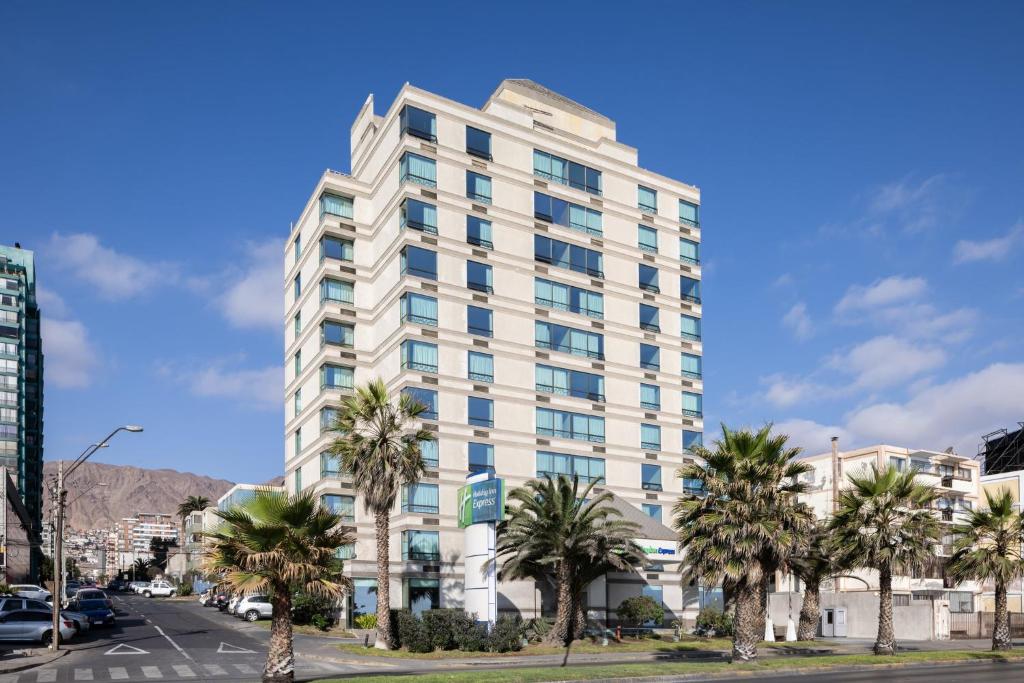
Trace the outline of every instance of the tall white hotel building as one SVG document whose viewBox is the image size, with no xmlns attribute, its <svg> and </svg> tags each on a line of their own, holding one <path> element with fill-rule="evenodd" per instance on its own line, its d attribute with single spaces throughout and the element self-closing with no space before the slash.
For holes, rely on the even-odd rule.
<svg viewBox="0 0 1024 683">
<path fill-rule="evenodd" d="M 391 519 L 391 593 L 394 607 L 455 607 L 463 604 L 464 540 L 457 523 L 456 492 L 469 475 L 491 470 L 511 488 L 544 473 L 574 473 L 612 491 L 625 516 L 643 524 L 639 536 L 651 561 L 639 574 L 612 574 L 592 584 L 587 598 L 592 617 L 601 619 L 624 598 L 647 593 L 664 602 L 671 618 L 689 616 L 708 597 L 698 586 L 681 586 L 669 516 L 685 484 L 674 475 L 702 434 L 702 405 L 699 190 L 638 166 L 638 150 L 617 141 L 615 122 L 530 80 L 504 80 L 480 110 L 407 85 L 381 116 L 369 96 L 351 127 L 351 174 L 325 170 L 296 223 L 285 250 L 286 360 L 286 486 L 289 492 L 312 488 L 357 527 L 358 542 L 342 554 L 356 586 L 348 607 L 355 615 L 376 609 L 374 523 L 334 460 L 323 453 L 332 435 L 324 430 L 341 398 L 356 384 L 381 376 L 393 391 L 411 392 L 428 407 L 425 420 L 438 439 L 423 451 L 430 471 L 420 484 L 402 493 Z M 548 588 L 524 582 L 498 584 L 498 609 L 530 616 L 554 609 Z"/>
</svg>

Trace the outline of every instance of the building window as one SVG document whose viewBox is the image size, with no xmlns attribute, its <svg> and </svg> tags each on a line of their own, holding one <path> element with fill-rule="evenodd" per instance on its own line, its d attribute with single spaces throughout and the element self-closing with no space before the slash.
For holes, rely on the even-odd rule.
<svg viewBox="0 0 1024 683">
<path fill-rule="evenodd" d="M 301 233 L 294 238 L 293 245 L 294 263 L 298 263 L 301 257 L 302 250 L 301 247 Z"/>
<path fill-rule="evenodd" d="M 467 308 L 467 333 L 474 335 L 488 337 L 493 337 L 493 312 L 489 309 L 469 305 Z"/>
<path fill-rule="evenodd" d="M 492 270 L 492 266 L 472 261 L 467 261 L 467 287 L 470 289 L 487 293 L 493 293 Z"/>
<path fill-rule="evenodd" d="M 468 154 L 488 160 L 492 160 L 491 147 L 491 133 L 468 126 L 466 128 L 466 150 Z"/>
<path fill-rule="evenodd" d="M 640 288 L 646 291 L 660 293 L 658 269 L 654 267 L 643 264 L 639 264 L 638 269 L 638 283 Z"/>
<path fill-rule="evenodd" d="M 294 433 L 294 444 L 295 454 L 298 455 L 302 450 L 302 431 L 300 426 Z"/>
<path fill-rule="evenodd" d="M 335 553 L 336 558 L 340 560 L 350 560 L 355 559 L 355 543 L 350 543 L 339 546 L 336 550 Z"/>
<path fill-rule="evenodd" d="M 338 409 L 330 406 L 324 406 L 320 412 L 320 428 L 321 432 L 331 431 L 333 429 L 338 417 Z"/>
<path fill-rule="evenodd" d="M 643 186 L 638 186 L 638 207 L 646 214 L 657 214 L 657 191 Z"/>
<path fill-rule="evenodd" d="M 589 441 L 603 444 L 605 440 L 605 422 L 603 417 L 594 416 L 544 408 L 536 408 L 536 434 L 569 439 Z"/>
<path fill-rule="evenodd" d="M 661 450 L 661 431 L 659 425 L 641 424 L 641 448 L 652 450 Z"/>
<path fill-rule="evenodd" d="M 548 477 L 555 479 L 563 475 L 569 477 L 578 476 L 581 482 L 589 483 L 603 481 L 605 477 L 605 461 L 601 458 L 546 452 L 536 452 L 536 468 L 538 477 Z"/>
<path fill-rule="evenodd" d="M 352 198 L 327 193 L 323 193 L 320 199 L 320 218 L 327 214 L 348 219 L 353 219 L 354 215 Z"/>
<path fill-rule="evenodd" d="M 300 299 L 302 290 L 301 277 L 301 273 L 295 276 L 293 282 L 293 291 L 294 299 L 296 302 Z M 16 321 L 16 313 L 15 315 L 15 323 Z"/>
<path fill-rule="evenodd" d="M 492 203 L 492 183 L 491 178 L 471 171 L 466 171 L 466 196 L 472 200 L 478 202 L 488 204 Z"/>
<path fill-rule="evenodd" d="M 702 417 L 702 395 L 689 392 L 682 392 L 683 406 L 682 414 L 689 417 Z"/>
<path fill-rule="evenodd" d="M 330 511 L 341 516 L 342 523 L 355 524 L 355 497 L 344 495 L 326 494 L 321 497 L 321 504 Z"/>
<path fill-rule="evenodd" d="M 328 452 L 321 452 L 321 478 L 337 478 L 341 476 L 342 470 L 340 459 L 336 456 Z"/>
<path fill-rule="evenodd" d="M 440 561 L 439 536 L 439 531 L 428 531 L 408 530 L 402 532 L 402 561 Z"/>
<path fill-rule="evenodd" d="M 646 490 L 657 491 L 662 491 L 661 467 L 657 465 L 642 463 L 641 468 L 642 489 Z"/>
<path fill-rule="evenodd" d="M 293 483 L 294 485 L 294 494 L 297 495 L 301 493 L 302 489 L 302 475 L 301 466 L 295 470 Z"/>
<path fill-rule="evenodd" d="M 679 219 L 681 223 L 695 227 L 700 227 L 699 214 L 699 205 L 679 199 Z"/>
<path fill-rule="evenodd" d="M 320 289 L 320 300 L 321 304 L 328 301 L 337 303 L 354 304 L 354 284 L 351 282 L 343 281 L 330 278 L 325 278 L 321 280 Z"/>
<path fill-rule="evenodd" d="M 436 206 L 411 198 L 405 198 L 400 207 L 400 228 L 409 228 L 431 234 L 437 234 L 437 210 Z"/>
<path fill-rule="evenodd" d="M 494 449 L 492 444 L 477 443 L 469 442 L 468 461 L 469 470 L 470 474 L 489 473 L 494 473 Z"/>
<path fill-rule="evenodd" d="M 640 384 L 640 404 L 642 408 L 653 410 L 660 410 L 661 406 L 660 399 L 660 387 L 656 385 L 646 384 Z"/>
<path fill-rule="evenodd" d="M 377 583 L 376 579 L 361 578 L 354 578 L 352 581 L 353 587 L 352 592 L 349 598 L 349 610 L 353 617 L 360 616 L 364 614 L 375 614 L 377 606 Z"/>
<path fill-rule="evenodd" d="M 436 115 L 410 105 L 405 105 L 400 113 L 400 122 L 401 134 L 407 134 L 433 142 L 437 142 Z"/>
<path fill-rule="evenodd" d="M 603 258 L 601 252 L 570 244 L 539 235 L 535 235 L 535 260 L 560 268 L 563 268 L 590 275 L 594 277 L 603 278 Z"/>
<path fill-rule="evenodd" d="M 354 385 L 354 372 L 353 368 L 330 364 L 326 364 L 321 367 L 320 375 L 321 383 L 321 389 L 352 389 Z"/>
<path fill-rule="evenodd" d="M 573 229 L 590 235 L 603 236 L 603 221 L 601 212 L 535 191 L 535 218 Z"/>
<path fill-rule="evenodd" d="M 401 511 L 408 512 L 430 514 L 439 514 L 439 487 L 435 484 L 425 484 L 421 483 L 404 486 L 403 490 Z"/>
<path fill-rule="evenodd" d="M 643 503 L 641 506 L 642 510 L 645 514 L 659 522 L 662 522 L 662 507 L 659 505 Z"/>
<path fill-rule="evenodd" d="M 293 407 L 294 415 L 297 416 L 302 412 L 302 404 L 301 387 L 295 390 L 293 398 Z M 5 414 L 5 409 L 0 409 L 0 420 L 15 421 L 16 417 L 16 413 L 8 418 Z"/>
<path fill-rule="evenodd" d="M 652 253 L 658 253 L 658 246 L 657 229 L 648 226 L 638 225 L 638 246 L 641 250 Z"/>
<path fill-rule="evenodd" d="M 687 453 L 694 453 L 694 449 L 702 447 L 702 433 L 687 430 L 683 430 L 683 450 Z"/>
<path fill-rule="evenodd" d="M 603 348 L 603 335 L 549 323 L 537 321 L 535 325 L 535 343 L 536 347 L 602 360 L 604 359 Z"/>
<path fill-rule="evenodd" d="M 405 292 L 400 299 L 400 313 L 402 322 L 410 322 L 422 325 L 438 326 L 437 307 L 437 298 L 411 292 Z"/>
<path fill-rule="evenodd" d="M 436 470 L 439 466 L 439 443 L 435 438 L 428 440 L 419 440 L 420 454 L 426 468 Z"/>
<path fill-rule="evenodd" d="M 693 354 L 682 353 L 681 358 L 682 376 L 693 379 L 700 379 L 702 376 L 702 361 L 701 357 Z"/>
<path fill-rule="evenodd" d="M 493 249 L 492 234 L 492 225 L 490 221 L 484 220 L 468 214 L 467 219 L 467 242 L 471 244 L 489 249 Z"/>
<path fill-rule="evenodd" d="M 326 320 L 321 325 L 321 345 L 331 345 L 347 347 L 354 347 L 354 326 Z"/>
<path fill-rule="evenodd" d="M 699 252 L 699 244 L 696 242 L 682 238 L 680 238 L 680 260 L 689 264 L 696 265 L 700 263 Z"/>
<path fill-rule="evenodd" d="M 418 155 L 410 152 L 405 152 L 400 159 L 400 183 L 409 182 L 432 188 L 436 188 L 436 163 L 434 159 Z"/>
<path fill-rule="evenodd" d="M 660 370 L 660 358 L 659 347 L 641 343 L 640 346 L 640 366 L 645 369 Z"/>
<path fill-rule="evenodd" d="M 535 149 L 534 154 L 534 171 L 535 175 L 544 179 L 566 185 L 600 196 L 602 192 L 602 175 L 600 171 L 572 161 Z"/>
<path fill-rule="evenodd" d="M 700 319 L 689 315 L 681 314 L 681 338 L 696 341 L 701 340 L 701 323 Z"/>
<path fill-rule="evenodd" d="M 301 333 L 302 327 L 301 310 L 294 315 L 293 320 L 293 333 L 295 338 L 297 339 Z"/>
<path fill-rule="evenodd" d="M 468 378 L 475 381 L 490 383 L 494 381 L 493 355 L 474 351 L 468 351 Z"/>
<path fill-rule="evenodd" d="M 888 464 L 889 468 L 895 469 L 897 471 L 901 472 L 904 470 L 906 462 L 904 458 L 890 456 L 888 459 Z"/>
<path fill-rule="evenodd" d="M 639 304 L 639 326 L 646 331 L 660 332 L 659 315 L 659 310 L 656 306 L 652 306 L 645 304 Z"/>
<path fill-rule="evenodd" d="M 680 276 L 680 283 L 681 299 L 688 302 L 699 304 L 701 303 L 700 284 L 698 280 L 684 276 Z"/>
<path fill-rule="evenodd" d="M 552 308 L 574 312 L 598 319 L 603 319 L 603 294 L 564 284 L 540 278 L 535 278 L 535 303 Z"/>
<path fill-rule="evenodd" d="M 604 386 L 604 379 L 601 375 L 538 364 L 535 370 L 535 382 L 536 390 L 540 392 L 571 396 L 599 402 L 605 401 Z"/>
<path fill-rule="evenodd" d="M 295 352 L 293 359 L 294 373 L 297 378 L 300 375 L 302 370 L 302 365 L 301 350 Z"/>
<path fill-rule="evenodd" d="M 438 373 L 438 358 L 437 345 L 430 343 L 414 340 L 404 340 L 401 345 L 401 369 L 409 369 L 423 372 Z"/>
<path fill-rule="evenodd" d="M 415 615 L 418 615 L 425 611 L 440 608 L 440 584 L 439 579 L 408 578 L 403 581 L 403 605 Z"/>
<path fill-rule="evenodd" d="M 438 400 L 436 391 L 419 387 L 403 387 L 402 394 L 406 395 L 423 406 L 424 410 L 420 415 L 421 419 L 434 420 L 438 420 Z"/>
<path fill-rule="evenodd" d="M 354 257 L 354 247 L 351 241 L 329 236 L 326 236 L 320 239 L 320 261 L 328 258 L 352 262 Z"/>
<path fill-rule="evenodd" d="M 493 400 L 470 396 L 468 399 L 468 423 L 471 425 L 492 428 L 494 425 Z"/>
<path fill-rule="evenodd" d="M 405 245 L 401 252 L 400 260 L 401 274 L 406 274 L 426 279 L 437 280 L 437 254 L 433 251 L 409 245 Z"/>
</svg>

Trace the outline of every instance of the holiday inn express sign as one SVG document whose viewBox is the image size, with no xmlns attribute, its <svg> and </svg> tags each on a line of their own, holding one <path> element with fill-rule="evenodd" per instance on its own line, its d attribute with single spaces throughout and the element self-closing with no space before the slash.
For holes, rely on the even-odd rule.
<svg viewBox="0 0 1024 683">
<path fill-rule="evenodd" d="M 503 516 L 505 497 L 503 479 L 490 479 L 483 481 L 472 483 L 460 488 L 458 494 L 459 527 L 464 528 L 477 523 L 500 521 Z"/>
</svg>

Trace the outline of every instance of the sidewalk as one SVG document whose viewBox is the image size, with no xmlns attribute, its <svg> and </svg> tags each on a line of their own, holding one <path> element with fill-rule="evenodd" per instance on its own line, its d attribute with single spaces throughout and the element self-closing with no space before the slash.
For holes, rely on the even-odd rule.
<svg viewBox="0 0 1024 683">
<path fill-rule="evenodd" d="M 32 648 L 22 650 L 6 651 L 0 654 L 0 674 L 14 673 L 47 664 L 68 654 L 68 649 L 61 649 L 54 653 L 45 648 Z"/>
</svg>

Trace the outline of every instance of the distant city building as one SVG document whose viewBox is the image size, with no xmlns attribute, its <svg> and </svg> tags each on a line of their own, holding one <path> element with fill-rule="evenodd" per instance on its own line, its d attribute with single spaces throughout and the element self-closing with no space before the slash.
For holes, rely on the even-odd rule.
<svg viewBox="0 0 1024 683">
<path fill-rule="evenodd" d="M 981 477 L 981 486 L 982 490 L 981 507 L 987 506 L 986 494 L 996 497 L 1000 496 L 1005 492 L 1009 492 L 1018 512 L 1024 512 L 1024 469 L 994 473 L 987 473 Z M 1008 609 L 1012 612 L 1024 612 L 1024 579 L 1018 578 L 1008 586 Z M 994 586 L 986 585 L 982 599 L 985 611 L 994 611 Z"/>
<path fill-rule="evenodd" d="M 153 538 L 173 539 L 175 543 L 179 541 L 179 529 L 178 522 L 180 518 L 174 515 L 162 513 L 138 513 L 134 517 L 122 519 L 118 524 L 117 535 L 117 551 L 120 567 L 131 563 L 140 558 L 147 559 L 151 558 L 150 545 Z"/>
<path fill-rule="evenodd" d="M 38 534 L 42 531 L 43 395 L 43 358 L 40 328 L 40 313 L 36 298 L 36 275 L 34 252 L 16 246 L 0 246 L 0 464 L 6 467 L 15 481 L 27 511 L 33 533 Z"/>
<path fill-rule="evenodd" d="M 184 560 L 184 572 L 195 577 L 200 576 L 204 573 L 204 565 L 209 541 L 203 533 L 213 531 L 221 520 L 215 513 L 220 508 L 213 506 L 209 506 L 203 510 L 190 513 L 184 520 L 184 540 L 183 544 Z"/>
<path fill-rule="evenodd" d="M 978 459 L 984 462 L 984 470 L 986 475 L 1024 470 L 1024 422 L 1020 422 L 1018 428 L 1014 432 L 1004 428 L 988 434 L 983 437 L 983 442 L 979 450 Z"/>
<path fill-rule="evenodd" d="M 259 484 L 252 484 L 240 483 L 234 485 L 223 495 L 217 500 L 217 509 L 224 511 L 235 505 L 243 504 L 254 497 L 257 491 L 261 489 L 267 489 L 279 491 L 284 491 L 283 487 L 271 486 Z"/>
</svg>

